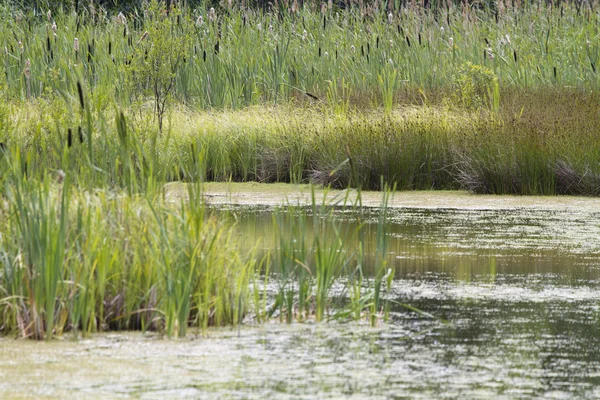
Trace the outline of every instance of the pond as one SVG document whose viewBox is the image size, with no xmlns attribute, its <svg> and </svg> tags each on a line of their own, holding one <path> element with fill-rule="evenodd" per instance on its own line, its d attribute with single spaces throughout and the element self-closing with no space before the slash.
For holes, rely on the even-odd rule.
<svg viewBox="0 0 600 400">
<path fill-rule="evenodd" d="M 295 323 L 289 325 L 274 321 L 257 325 L 248 324 L 238 329 L 210 329 L 203 335 L 191 333 L 186 339 L 166 340 L 153 333 L 98 334 L 86 339 L 38 342 L 0 338 L 0 398 L 157 398 L 367 398 L 372 399 L 407 398 L 600 398 L 600 211 L 597 199 L 560 198 L 548 199 L 446 195 L 427 199 L 402 194 L 389 205 L 388 266 L 396 271 L 388 299 L 393 300 L 389 321 L 373 327 L 363 322 Z M 273 206 L 250 207 L 230 196 L 219 208 L 236 217 L 240 237 L 262 238 L 260 252 L 273 249 Z M 366 232 L 375 233 L 376 212 L 366 211 L 361 221 L 366 224 Z M 342 224 L 356 224 L 355 218 L 341 215 Z"/>
</svg>

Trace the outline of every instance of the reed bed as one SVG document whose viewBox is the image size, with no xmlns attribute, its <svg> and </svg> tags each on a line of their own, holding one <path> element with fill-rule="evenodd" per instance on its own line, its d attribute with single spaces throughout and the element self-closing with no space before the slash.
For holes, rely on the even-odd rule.
<svg viewBox="0 0 600 400">
<path fill-rule="evenodd" d="M 197 7 L 167 8 L 166 3 L 150 2 L 137 10 L 105 10 L 92 4 L 49 14 L 37 8 L 21 9 L 6 3 L 0 8 L 0 63 L 3 67 L 2 95 L 8 99 L 23 99 L 74 94 L 78 78 L 94 93 L 94 100 L 107 106 L 115 98 L 124 107 L 134 106 L 153 92 L 154 79 L 139 78 L 139 62 L 169 64 L 166 75 L 173 74 L 172 97 L 180 102 L 202 108 L 237 108 L 259 104 L 281 104 L 293 99 L 324 102 L 343 109 L 349 104 L 365 107 L 391 106 L 402 101 L 422 101 L 436 94 L 452 92 L 458 69 L 468 63 L 485 66 L 497 76 L 501 89 L 539 89 L 571 87 L 592 90 L 599 87 L 598 62 L 600 47 L 598 24 L 600 18 L 596 3 L 562 2 L 558 6 L 550 2 L 500 2 L 492 6 L 447 3 L 444 7 L 423 7 L 417 3 L 383 4 L 365 2 L 365 6 L 329 7 L 309 1 L 301 8 L 294 2 L 269 9 L 242 8 L 236 1 L 211 10 L 206 2 Z"/>
<path fill-rule="evenodd" d="M 23 338 L 48 339 L 70 332 L 76 337 L 96 332 L 128 330 L 157 331 L 170 337 L 184 337 L 190 327 L 203 331 L 210 326 L 235 326 L 243 323 L 262 322 L 270 318 L 287 315 L 286 321 L 365 319 L 373 324 L 386 317 L 373 303 L 384 304 L 382 293 L 373 291 L 368 279 L 353 283 L 354 297 L 350 303 L 334 304 L 335 285 L 346 287 L 344 275 L 350 267 L 358 273 L 386 268 L 383 260 L 367 263 L 360 262 L 353 249 L 361 229 L 342 232 L 330 207 L 320 206 L 313 195 L 313 212 L 286 207 L 277 212 L 287 220 L 276 221 L 278 247 L 259 257 L 256 253 L 258 242 L 242 246 L 234 221 L 222 213 L 216 214 L 205 207 L 201 183 L 189 183 L 186 197 L 177 202 L 167 201 L 162 190 L 132 194 L 124 190 L 85 189 L 72 184 L 70 173 L 49 174 L 36 178 L 29 175 L 31 159 L 15 153 L 4 152 L 0 165 L 3 173 L 0 214 L 4 222 L 0 228 L 0 334 L 12 334 Z M 309 244 L 303 227 L 310 218 L 322 228 Z M 285 303 L 280 294 L 270 295 L 269 280 L 278 281 L 278 287 L 285 288 Z M 356 211 L 357 204 L 342 205 Z M 382 230 L 387 220 L 381 220 Z M 352 237 L 347 243 L 342 237 Z"/>
<path fill-rule="evenodd" d="M 259 106 L 237 111 L 174 111 L 166 123 L 164 132 L 160 133 L 149 115 L 97 109 L 92 105 L 85 105 L 92 110 L 80 119 L 67 119 L 68 103 L 60 99 L 4 104 L 6 119 L 5 129 L 0 135 L 7 157 L 14 159 L 18 149 L 20 162 L 28 161 L 27 175 L 40 179 L 46 174 L 67 173 L 74 184 L 88 189 L 99 188 L 125 189 L 129 193 L 153 193 L 168 181 L 212 181 L 307 182 L 341 188 L 382 189 L 381 181 L 400 190 L 463 189 L 481 193 L 507 193 L 540 195 L 559 194 L 597 195 L 600 190 L 599 152 L 597 107 L 600 103 L 596 93 L 563 90 L 549 93 L 545 99 L 537 92 L 519 92 L 518 96 L 507 95 L 499 111 L 467 110 L 442 105 L 396 107 L 390 113 L 383 110 L 337 112 L 328 107 Z"/>
<path fill-rule="evenodd" d="M 366 319 L 373 325 L 387 314 L 386 290 L 395 272 L 386 268 L 387 204 L 390 188 L 405 190 L 426 189 L 466 189 L 483 193 L 600 195 L 600 131 L 597 65 L 599 17 L 594 5 L 529 3 L 518 6 L 498 4 L 495 8 L 448 4 L 446 8 L 400 7 L 315 7 L 311 1 L 299 8 L 246 9 L 238 6 L 179 8 L 153 0 L 137 10 L 120 13 L 90 6 L 44 12 L 3 3 L 0 7 L 0 218 L 0 333 L 40 339 L 51 338 L 69 331 L 76 335 L 109 330 L 156 330 L 170 337 L 184 337 L 188 330 L 278 318 L 282 321 Z M 309 182 L 325 186 L 382 190 L 382 201 L 376 232 L 366 232 L 361 202 L 340 205 L 358 222 L 350 230 L 314 194 L 311 209 L 286 206 L 273 215 L 276 249 L 259 255 L 257 242 L 244 251 L 233 219 L 210 212 L 203 202 L 202 182 L 212 181 Z M 164 184 L 171 181 L 188 182 L 188 196 L 176 204 L 165 200 Z M 366 249 L 368 234 L 376 235 L 375 249 Z M 306 226 L 315 232 L 309 241 Z"/>
</svg>

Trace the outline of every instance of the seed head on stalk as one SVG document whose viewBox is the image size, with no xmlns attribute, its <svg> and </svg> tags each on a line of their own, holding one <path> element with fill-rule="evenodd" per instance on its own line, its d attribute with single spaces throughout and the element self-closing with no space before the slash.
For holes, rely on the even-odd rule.
<svg viewBox="0 0 600 400">
<path fill-rule="evenodd" d="M 25 62 L 24 74 L 28 80 L 30 77 L 30 71 L 31 63 L 29 57 Z"/>
<path fill-rule="evenodd" d="M 52 15 L 51 10 L 48 10 L 46 15 L 48 20 L 48 22 L 52 22 Z"/>
<path fill-rule="evenodd" d="M 125 25 L 127 24 L 127 20 L 125 16 L 121 11 L 117 16 L 116 19 L 116 23 L 119 25 Z"/>
<path fill-rule="evenodd" d="M 196 21 L 196 26 L 198 27 L 202 26 L 204 22 L 203 19 L 202 15 L 199 15 Z"/>
<path fill-rule="evenodd" d="M 79 52 L 79 40 L 78 38 L 74 38 L 74 52 L 77 53 Z"/>
<path fill-rule="evenodd" d="M 388 22 L 389 24 L 393 24 L 393 14 L 391 11 L 388 15 Z"/>
<path fill-rule="evenodd" d="M 149 35 L 149 32 L 147 31 L 145 31 L 139 40 L 138 43 L 140 43 L 145 40 L 146 40 Z"/>
<path fill-rule="evenodd" d="M 25 67 L 23 72 L 25 76 L 27 85 L 27 97 L 30 98 L 31 96 L 31 90 L 30 75 L 30 71 L 31 63 L 29 58 L 28 58 L 25 63 Z"/>
<path fill-rule="evenodd" d="M 208 16 L 210 21 L 213 22 L 215 21 L 217 17 L 216 18 L 216 13 L 214 8 L 212 6 L 209 11 L 209 12 Z"/>
<path fill-rule="evenodd" d="M 54 36 L 57 36 L 57 26 L 55 20 L 52 24 L 51 28 L 53 32 Z"/>
</svg>

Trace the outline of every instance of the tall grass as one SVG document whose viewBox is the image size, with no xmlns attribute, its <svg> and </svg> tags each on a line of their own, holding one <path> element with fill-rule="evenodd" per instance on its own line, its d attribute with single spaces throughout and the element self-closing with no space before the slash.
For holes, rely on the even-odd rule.
<svg viewBox="0 0 600 400">
<path fill-rule="evenodd" d="M 399 108 L 391 111 L 349 111 L 341 114 L 332 109 L 303 107 L 250 108 L 242 111 L 178 112 L 172 115 L 169 126 L 161 135 L 149 118 L 141 118 L 125 110 L 92 110 L 91 160 L 87 135 L 60 116 L 65 107 L 63 100 L 48 101 L 39 99 L 30 104 L 6 103 L 8 129 L 0 134 L 8 159 L 18 147 L 21 161 L 27 160 L 28 176 L 41 179 L 47 171 L 51 174 L 68 173 L 73 184 L 91 189 L 108 187 L 124 189 L 130 194 L 145 193 L 151 198 L 165 181 L 210 181 L 309 182 L 341 188 L 382 189 L 381 181 L 400 190 L 463 189 L 484 193 L 551 194 L 574 194 L 595 195 L 600 190 L 597 157 L 600 147 L 596 133 L 600 126 L 596 117 L 597 94 L 557 91 L 543 97 L 536 93 L 521 92 L 518 98 L 509 95 L 498 113 L 479 110 L 463 110 L 441 105 Z"/>
<path fill-rule="evenodd" d="M 184 337 L 189 327 L 235 326 L 252 319 L 261 322 L 277 314 L 288 322 L 313 319 L 319 322 L 329 319 L 365 318 L 375 324 L 381 316 L 382 282 L 385 263 L 385 209 L 382 214 L 377 242 L 374 283 L 352 288 L 361 294 L 342 305 L 333 301 L 350 289 L 350 282 L 343 279 L 349 272 L 374 267 L 360 262 L 355 247 L 362 228 L 343 229 L 332 208 L 315 203 L 312 209 L 286 208 L 274 218 L 277 248 L 265 258 L 258 259 L 254 251 L 245 252 L 240 244 L 233 221 L 211 215 L 204 205 L 197 185 L 190 185 L 189 197 L 178 204 L 166 202 L 159 196 L 151 200 L 144 197 L 106 192 L 81 192 L 72 187 L 67 177 L 60 183 L 53 183 L 48 175 L 44 182 L 17 177 L 8 186 L 2 213 L 6 222 L 0 229 L 0 332 L 39 339 L 49 339 L 69 331 L 76 335 L 127 329 L 156 330 L 170 337 Z M 270 278 L 275 281 L 277 290 L 273 298 L 268 295 Z M 315 228 L 310 242 L 306 226 L 310 223 Z"/>
<path fill-rule="evenodd" d="M 542 1 L 515 6 L 509 4 L 492 7 L 448 4 L 446 8 L 426 8 L 410 3 L 390 12 L 384 7 L 352 7 L 327 9 L 324 13 L 308 5 L 295 11 L 283 8 L 269 12 L 235 7 L 231 9 L 218 8 L 213 20 L 207 8 L 184 8 L 182 14 L 169 13 L 173 35 L 186 38 L 185 60 L 176 68 L 175 99 L 202 108 L 222 107 L 235 108 L 257 104 L 286 102 L 295 98 L 309 101 L 330 99 L 332 103 L 347 102 L 371 106 L 384 105 L 386 109 L 402 99 L 407 100 L 420 90 L 430 93 L 451 91 L 458 69 L 467 63 L 485 65 L 499 77 L 500 89 L 570 87 L 592 90 L 598 88 L 599 37 L 597 32 L 598 14 L 591 9 L 582 10 L 578 3 L 564 2 L 558 7 Z M 130 75 L 137 71 L 131 61 L 148 50 L 148 45 L 163 38 L 144 37 L 144 32 L 152 32 L 154 20 L 145 8 L 127 13 L 125 19 L 116 18 L 116 12 L 99 12 L 81 6 L 77 15 L 67 11 L 52 14 L 51 18 L 33 9 L 23 10 L 6 6 L 1 7 L 0 40 L 0 61 L 5 73 L 3 97 L 16 99 L 74 93 L 78 78 L 93 92 L 93 101 L 101 104 L 116 98 L 122 107 L 130 106 L 146 88 L 143 83 L 129 85 Z M 24 74 L 28 60 L 30 64 L 28 76 Z M 75 37 L 80 49 L 75 51 Z"/>
</svg>

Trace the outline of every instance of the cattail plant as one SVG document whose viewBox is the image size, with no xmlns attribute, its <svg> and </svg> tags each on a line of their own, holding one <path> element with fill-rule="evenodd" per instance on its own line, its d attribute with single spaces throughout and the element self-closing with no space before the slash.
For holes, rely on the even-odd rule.
<svg viewBox="0 0 600 400">
<path fill-rule="evenodd" d="M 27 98 L 31 98 L 31 85 L 30 78 L 31 72 L 30 68 L 31 66 L 31 62 L 29 58 L 28 58 L 25 63 L 25 67 L 23 72 L 25 76 L 27 91 Z"/>
</svg>

